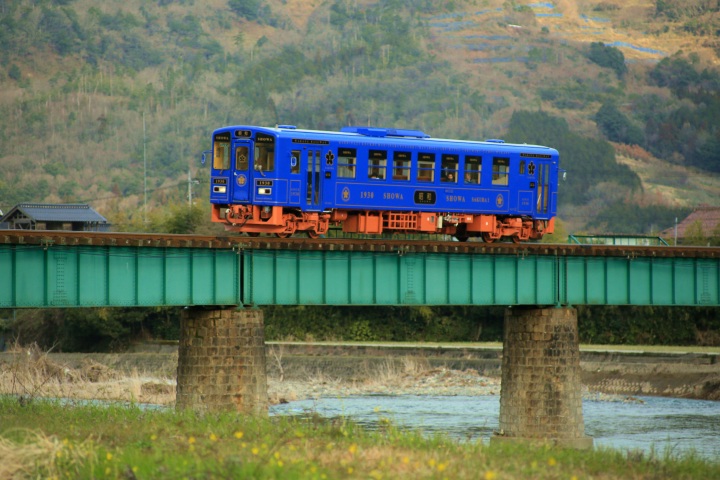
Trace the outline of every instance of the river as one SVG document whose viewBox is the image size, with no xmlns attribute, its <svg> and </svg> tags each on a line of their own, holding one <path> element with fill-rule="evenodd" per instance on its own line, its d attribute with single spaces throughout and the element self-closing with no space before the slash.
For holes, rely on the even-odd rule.
<svg viewBox="0 0 720 480">
<path fill-rule="evenodd" d="M 583 406 L 586 434 L 593 437 L 595 446 L 626 450 L 637 450 L 649 453 L 678 455 L 693 451 L 703 458 L 714 460 L 720 459 L 720 402 L 659 397 L 633 397 L 631 402 L 584 399 Z M 399 426 L 421 430 L 428 434 L 442 433 L 461 441 L 481 439 L 486 442 L 498 428 L 499 408 L 499 396 L 470 396 L 366 395 L 296 401 L 270 407 L 270 415 L 302 415 L 313 413 L 330 418 L 344 416 L 370 429 L 376 428 L 381 419 L 389 419 Z"/>
</svg>

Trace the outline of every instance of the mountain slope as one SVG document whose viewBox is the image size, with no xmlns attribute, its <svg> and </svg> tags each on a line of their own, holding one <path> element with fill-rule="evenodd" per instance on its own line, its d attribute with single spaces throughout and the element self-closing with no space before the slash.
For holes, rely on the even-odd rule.
<svg viewBox="0 0 720 480">
<path fill-rule="evenodd" d="M 711 67 L 717 64 L 716 13 L 704 2 L 594 2 L 590 1 L 506 2 L 495 0 L 455 2 L 452 9 L 435 6 L 436 2 L 362 1 L 307 2 L 299 0 L 182 0 L 93 2 L 89 0 L 9 0 L 0 7 L 0 195 L 1 210 L 21 201 L 86 201 L 124 228 L 145 228 L 143 206 L 146 190 L 150 213 L 187 203 L 188 172 L 202 184 L 192 194 L 206 197 L 207 175 L 197 162 L 213 128 L 230 123 L 292 123 L 303 127 L 335 129 L 351 123 L 424 129 L 434 136 L 466 138 L 505 137 L 515 111 L 540 111 L 565 120 L 573 134 L 604 140 L 608 124 L 597 125 L 596 114 L 605 105 L 614 106 L 610 120 L 642 131 L 642 148 L 628 148 L 622 142 L 613 144 L 630 176 L 640 174 L 643 190 L 634 189 L 635 180 L 606 176 L 598 179 L 590 196 L 577 205 L 562 200 L 560 215 L 573 230 L 608 228 L 592 224 L 593 215 L 619 201 L 668 206 L 668 215 L 658 225 L 675 214 L 673 206 L 691 206 L 717 198 L 718 177 L 701 164 L 718 131 L 712 125 L 717 73 Z M 686 65 L 697 74 L 684 90 L 671 82 Z M 582 165 L 583 154 L 572 146 L 562 154 L 565 166 Z M 616 46 L 597 50 L 601 58 L 592 60 L 592 42 Z M 612 64 L 614 52 L 622 52 L 620 64 Z M 580 176 L 594 173 L 585 167 L 575 169 Z M 657 74 L 658 62 L 669 67 Z"/>
</svg>

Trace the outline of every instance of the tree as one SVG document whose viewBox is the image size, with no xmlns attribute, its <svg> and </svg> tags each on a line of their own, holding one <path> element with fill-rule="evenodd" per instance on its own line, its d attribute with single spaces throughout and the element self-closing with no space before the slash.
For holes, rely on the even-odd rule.
<svg viewBox="0 0 720 480">
<path fill-rule="evenodd" d="M 623 53 L 616 47 L 608 46 L 601 42 L 593 42 L 590 46 L 588 57 L 591 61 L 604 68 L 610 68 L 615 71 L 618 78 L 622 78 L 626 74 L 627 70 Z"/>
<path fill-rule="evenodd" d="M 609 140 L 621 143 L 640 145 L 644 144 L 644 136 L 642 131 L 636 126 L 622 113 L 617 108 L 613 103 L 605 103 L 595 115 L 595 120 L 598 126 L 603 133 Z"/>
<path fill-rule="evenodd" d="M 228 3 L 229 9 L 239 16 L 251 21 L 257 20 L 259 16 L 261 5 L 260 0 L 229 0 Z"/>
</svg>

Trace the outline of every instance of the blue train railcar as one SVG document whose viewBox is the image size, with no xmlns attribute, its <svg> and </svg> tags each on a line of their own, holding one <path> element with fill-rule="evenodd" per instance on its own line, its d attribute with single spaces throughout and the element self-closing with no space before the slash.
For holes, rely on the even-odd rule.
<svg viewBox="0 0 720 480">
<path fill-rule="evenodd" d="M 557 205 L 558 151 L 544 146 L 508 144 L 500 140 L 470 141 L 432 138 L 421 131 L 364 127 L 345 127 L 339 132 L 305 130 L 283 125 L 274 128 L 251 126 L 232 126 L 214 130 L 212 139 L 211 192 L 212 220 L 224 224 L 227 230 L 246 233 L 252 236 L 262 233 L 286 237 L 304 231 L 311 237 L 325 234 L 332 225 L 342 225 L 343 232 L 373 234 L 388 232 L 447 234 L 463 241 L 471 237 L 480 237 L 488 242 L 507 237 L 515 242 L 537 239 L 553 231 Z"/>
</svg>

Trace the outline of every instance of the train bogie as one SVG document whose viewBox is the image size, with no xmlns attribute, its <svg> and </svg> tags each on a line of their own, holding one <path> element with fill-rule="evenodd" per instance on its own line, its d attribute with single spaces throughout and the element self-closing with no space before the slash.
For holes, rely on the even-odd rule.
<svg viewBox="0 0 720 480">
<path fill-rule="evenodd" d="M 432 138 L 419 131 L 356 127 L 348 127 L 339 132 L 301 130 L 288 126 L 273 128 L 234 126 L 215 130 L 213 137 L 210 200 L 213 206 L 212 220 L 224 224 L 227 230 L 255 235 L 263 233 L 287 237 L 301 231 L 313 236 L 324 235 L 333 224 L 350 233 L 379 234 L 396 232 L 413 233 L 436 233 L 452 235 L 462 241 L 475 236 L 489 241 L 507 238 L 517 241 L 536 240 L 553 230 L 557 199 L 558 155 L 556 150 L 542 146 L 506 144 L 500 141 L 481 142 Z"/>
</svg>

